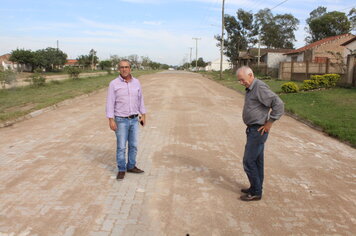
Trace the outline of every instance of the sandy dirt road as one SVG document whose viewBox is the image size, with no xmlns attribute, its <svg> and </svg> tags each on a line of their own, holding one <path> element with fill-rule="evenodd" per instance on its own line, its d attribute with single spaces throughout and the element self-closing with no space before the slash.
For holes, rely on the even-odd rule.
<svg viewBox="0 0 356 236">
<path fill-rule="evenodd" d="M 123 182 L 116 182 L 115 151 L 115 135 L 109 130 L 104 111 L 106 91 L 101 91 L 91 96 L 0 130 L 0 235 L 187 235 L 326 235 L 356 235 L 356 150 L 304 125 L 286 116 L 275 124 L 266 145 L 264 197 L 260 202 L 240 202 L 240 188 L 249 186 L 242 167 L 242 159 L 245 141 L 245 127 L 241 119 L 243 96 L 199 75 L 185 72 L 163 72 L 141 77 L 148 114 L 148 125 L 141 129 L 138 159 L 138 166 L 146 170 L 144 175 L 127 174 Z"/>
</svg>

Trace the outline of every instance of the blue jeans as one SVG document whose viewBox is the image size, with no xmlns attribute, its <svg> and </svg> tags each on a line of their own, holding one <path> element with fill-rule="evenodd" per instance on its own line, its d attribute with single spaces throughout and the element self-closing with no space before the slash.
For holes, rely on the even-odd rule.
<svg viewBox="0 0 356 236">
<path fill-rule="evenodd" d="M 243 159 L 243 166 L 249 180 L 250 184 L 250 190 L 251 194 L 256 195 L 262 195 L 262 188 L 264 177 L 264 143 L 267 141 L 268 133 L 261 134 L 258 130 L 261 126 L 257 125 L 253 125 L 255 126 L 247 127 L 246 132 L 247 138 L 247 142 L 245 146 L 245 151 Z"/>
<path fill-rule="evenodd" d="M 114 117 L 117 125 L 117 129 L 115 132 L 117 139 L 117 148 L 116 157 L 118 169 L 121 172 L 134 168 L 136 164 L 136 160 L 138 141 L 138 128 L 139 130 L 138 123 L 139 125 L 138 117 L 131 119 L 118 117 Z M 126 165 L 126 145 L 128 142 L 128 162 Z"/>
</svg>

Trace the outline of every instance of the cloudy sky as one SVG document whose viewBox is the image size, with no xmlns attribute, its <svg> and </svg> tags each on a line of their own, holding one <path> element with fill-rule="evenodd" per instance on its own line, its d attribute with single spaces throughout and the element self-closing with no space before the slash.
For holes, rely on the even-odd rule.
<svg viewBox="0 0 356 236">
<path fill-rule="evenodd" d="M 100 1 L 88 0 L 62 0 L 58 1 L 46 0 L 0 0 L 0 55 L 8 53 L 17 48 L 22 48 L 34 50 L 50 47 L 55 47 L 58 39 L 60 49 L 67 53 L 69 58 L 75 59 L 78 55 L 88 54 L 91 48 L 95 49 L 100 59 L 104 60 L 113 55 L 125 56 L 131 54 L 137 54 L 141 56 L 147 56 L 156 61 L 173 65 L 177 65 L 189 59 L 190 47 L 193 47 L 193 55 L 195 55 L 195 42 L 191 37 L 199 37 L 198 50 L 199 56 L 208 61 L 219 58 L 219 50 L 213 35 L 220 34 L 222 0 L 104 0 Z M 354 0 L 286 0 L 239 0 L 226 0 L 225 13 L 235 15 L 237 9 L 241 8 L 254 13 L 263 8 L 273 8 L 272 13 L 277 14 L 291 13 L 300 20 L 299 29 L 296 33 L 297 41 L 294 46 L 300 47 L 305 44 L 304 39 L 306 35 L 304 31 L 305 21 L 311 11 L 319 6 L 326 6 L 330 12 L 335 10 L 347 12 L 356 5 Z M 274 7 L 283 2 L 280 6 Z"/>
</svg>

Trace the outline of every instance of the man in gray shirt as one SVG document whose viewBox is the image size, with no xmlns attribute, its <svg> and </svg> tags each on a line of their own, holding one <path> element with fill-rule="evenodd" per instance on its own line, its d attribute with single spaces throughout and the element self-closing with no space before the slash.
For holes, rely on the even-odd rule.
<svg viewBox="0 0 356 236">
<path fill-rule="evenodd" d="M 241 189 L 241 191 L 247 195 L 241 195 L 240 199 L 244 201 L 251 201 L 260 200 L 262 197 L 262 193 L 264 174 L 264 144 L 266 141 L 270 130 L 274 121 L 279 119 L 284 114 L 284 105 L 281 99 L 263 82 L 255 78 L 252 69 L 246 66 L 243 66 L 237 70 L 236 75 L 240 84 L 246 87 L 246 92 L 243 113 L 243 120 L 247 127 L 246 131 L 247 139 L 243 160 L 243 166 L 251 186 L 246 189 Z"/>
</svg>

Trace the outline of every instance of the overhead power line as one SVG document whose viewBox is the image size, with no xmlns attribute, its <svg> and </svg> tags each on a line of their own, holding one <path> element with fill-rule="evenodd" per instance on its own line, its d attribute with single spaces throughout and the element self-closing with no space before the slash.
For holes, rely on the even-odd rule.
<svg viewBox="0 0 356 236">
<path fill-rule="evenodd" d="M 277 7 L 283 4 L 289 0 L 285 0 L 281 2 L 275 6 L 269 9 L 272 10 Z"/>
</svg>

